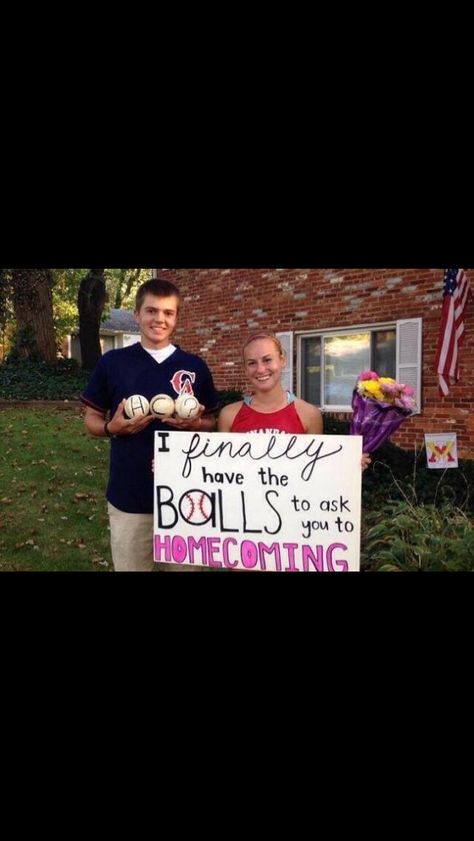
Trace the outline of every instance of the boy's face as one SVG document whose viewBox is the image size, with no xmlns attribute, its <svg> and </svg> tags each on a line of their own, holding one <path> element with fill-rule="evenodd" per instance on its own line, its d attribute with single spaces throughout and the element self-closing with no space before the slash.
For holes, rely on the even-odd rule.
<svg viewBox="0 0 474 841">
<path fill-rule="evenodd" d="M 134 315 L 140 330 L 142 345 L 150 349 L 158 349 L 166 347 L 170 343 L 172 334 L 177 321 L 179 301 L 177 297 L 173 295 L 168 297 L 160 297 L 147 293 L 139 310 L 135 311 Z"/>
</svg>

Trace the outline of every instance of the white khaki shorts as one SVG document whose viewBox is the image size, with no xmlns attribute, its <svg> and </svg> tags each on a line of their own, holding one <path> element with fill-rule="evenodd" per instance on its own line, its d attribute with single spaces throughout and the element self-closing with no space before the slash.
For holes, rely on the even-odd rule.
<svg viewBox="0 0 474 841">
<path fill-rule="evenodd" d="M 206 567 L 190 565 L 179 565 L 153 562 L 153 514 L 139 514 L 124 512 L 118 509 L 109 502 L 107 503 L 110 527 L 112 559 L 115 571 L 175 571 L 194 572 L 207 571 Z"/>
</svg>

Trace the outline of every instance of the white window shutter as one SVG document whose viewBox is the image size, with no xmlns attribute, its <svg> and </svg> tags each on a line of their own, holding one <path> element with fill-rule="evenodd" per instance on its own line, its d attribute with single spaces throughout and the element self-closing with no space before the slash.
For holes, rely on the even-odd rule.
<svg viewBox="0 0 474 841">
<path fill-rule="evenodd" d="M 287 332 L 283 332 L 275 333 L 285 351 L 286 359 L 286 365 L 283 371 L 281 380 L 283 389 L 293 392 L 293 333 L 290 331 Z"/>
<path fill-rule="evenodd" d="M 410 319 L 396 321 L 397 333 L 396 356 L 396 381 L 412 386 L 415 392 L 414 396 L 416 404 L 415 414 L 420 413 L 422 404 L 421 381 L 422 359 L 422 318 Z"/>
</svg>

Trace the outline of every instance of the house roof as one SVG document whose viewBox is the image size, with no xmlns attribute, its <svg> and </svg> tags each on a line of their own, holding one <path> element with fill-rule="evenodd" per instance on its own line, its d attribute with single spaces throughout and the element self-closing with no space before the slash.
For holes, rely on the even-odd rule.
<svg viewBox="0 0 474 841">
<path fill-rule="evenodd" d="M 138 326 L 135 320 L 132 310 L 112 308 L 106 320 L 100 323 L 100 331 L 116 331 L 128 333 L 138 333 L 139 331 Z"/>
</svg>

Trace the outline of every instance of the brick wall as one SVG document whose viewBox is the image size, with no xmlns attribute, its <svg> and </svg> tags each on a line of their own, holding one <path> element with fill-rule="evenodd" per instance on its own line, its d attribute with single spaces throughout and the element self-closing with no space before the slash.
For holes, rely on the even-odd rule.
<svg viewBox="0 0 474 841">
<path fill-rule="evenodd" d="M 460 356 L 460 384 L 451 387 L 448 397 L 440 398 L 433 368 L 440 323 L 444 269 L 270 269 L 174 269 L 158 270 L 158 275 L 171 279 L 179 285 L 184 302 L 175 339 L 187 350 L 200 354 L 211 367 L 217 388 L 241 388 L 245 383 L 241 363 L 241 346 L 246 335 L 260 328 L 276 331 L 326 329 L 418 317 L 423 319 L 422 381 L 423 395 L 422 413 L 405 422 L 393 438 L 394 442 L 407 449 L 422 445 L 424 432 L 456 431 L 458 438 L 458 450 L 461 457 L 474 458 L 474 302 L 469 300 L 465 314 L 466 330 Z"/>
</svg>

